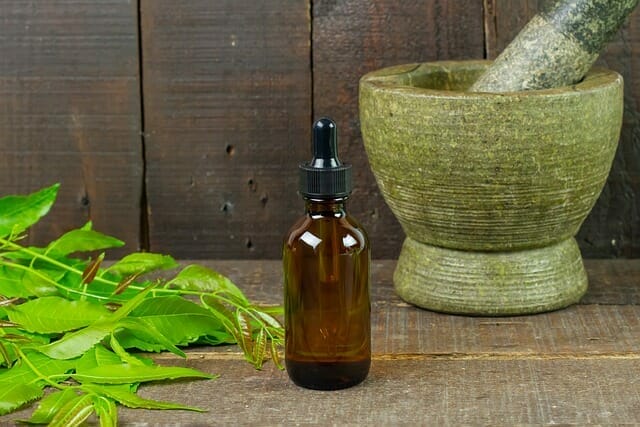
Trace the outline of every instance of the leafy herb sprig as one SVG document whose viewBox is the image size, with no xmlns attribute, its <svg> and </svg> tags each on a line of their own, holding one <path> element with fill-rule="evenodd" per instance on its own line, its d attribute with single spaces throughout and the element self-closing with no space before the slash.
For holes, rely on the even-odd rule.
<svg viewBox="0 0 640 427">
<path fill-rule="evenodd" d="M 216 377 L 190 368 L 159 366 L 139 352 L 169 351 L 182 357 L 187 357 L 181 348 L 193 344 L 217 345 L 237 342 L 245 358 L 259 370 L 269 357 L 282 369 L 277 350 L 284 340 L 283 328 L 277 317 L 282 312 L 280 307 L 259 306 L 250 302 L 236 285 L 223 275 L 200 265 L 188 265 L 171 278 L 151 278 L 149 273 L 179 267 L 169 255 L 150 253 L 133 253 L 104 268 L 104 250 L 122 246 L 122 241 L 93 230 L 91 223 L 66 233 L 45 247 L 30 247 L 20 243 L 28 229 L 49 211 L 57 196 L 58 184 L 26 196 L 9 196 L 0 198 L 0 415 L 10 413 L 31 402 L 42 398 L 28 423 L 59 425 L 78 425 L 95 413 L 104 427 L 117 424 L 117 404 L 133 408 L 202 410 L 182 404 L 145 399 L 135 394 L 141 383 L 182 378 L 212 378 Z M 77 253 L 100 253 L 94 257 L 78 258 Z M 46 387 L 53 390 L 44 398 Z"/>
</svg>

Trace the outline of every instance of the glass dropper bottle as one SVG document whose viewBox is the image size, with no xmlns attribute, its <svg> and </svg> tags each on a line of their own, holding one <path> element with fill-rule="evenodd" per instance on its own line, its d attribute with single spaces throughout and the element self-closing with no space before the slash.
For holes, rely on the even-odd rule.
<svg viewBox="0 0 640 427">
<path fill-rule="evenodd" d="M 283 251 L 285 307 L 285 363 L 289 377 L 299 386 L 314 389 L 329 390 L 345 388 L 358 384 L 367 377 L 371 361 L 369 278 L 370 250 L 367 234 L 357 221 L 346 212 L 345 203 L 351 192 L 351 165 L 340 162 L 337 153 L 337 131 L 335 123 L 331 119 L 323 118 L 314 123 L 312 149 L 313 157 L 311 161 L 300 165 L 300 193 L 305 200 L 306 211 L 285 236 Z"/>
</svg>

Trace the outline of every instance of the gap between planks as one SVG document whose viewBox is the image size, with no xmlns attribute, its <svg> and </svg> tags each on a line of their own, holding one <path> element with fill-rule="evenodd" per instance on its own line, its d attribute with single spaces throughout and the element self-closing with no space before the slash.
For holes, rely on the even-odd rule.
<svg viewBox="0 0 640 427">
<path fill-rule="evenodd" d="M 476 353 L 472 354 L 460 353 L 412 353 L 390 354 L 372 354 L 372 361 L 437 360 L 640 360 L 640 353 L 632 352 L 619 352 L 597 353 L 581 352 L 569 353 L 571 352 L 551 354 L 528 352 L 515 352 L 511 353 Z M 187 360 L 235 360 L 244 361 L 243 353 L 239 352 L 206 352 L 194 351 L 187 353 Z M 163 353 L 153 356 L 153 359 L 157 361 L 166 360 L 183 360 L 182 358 L 170 353 Z"/>
</svg>

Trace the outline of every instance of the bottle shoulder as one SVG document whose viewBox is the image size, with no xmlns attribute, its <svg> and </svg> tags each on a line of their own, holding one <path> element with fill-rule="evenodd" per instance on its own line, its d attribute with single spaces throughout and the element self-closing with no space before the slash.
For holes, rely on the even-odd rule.
<svg viewBox="0 0 640 427">
<path fill-rule="evenodd" d="M 346 253 L 356 251 L 360 252 L 369 249 L 369 239 L 365 230 L 355 218 L 348 214 L 337 217 L 314 215 L 306 214 L 297 220 L 285 236 L 284 242 L 285 246 L 291 249 L 298 247 L 307 247 L 315 251 L 329 249 L 333 250 L 339 249 L 341 253 Z"/>
</svg>

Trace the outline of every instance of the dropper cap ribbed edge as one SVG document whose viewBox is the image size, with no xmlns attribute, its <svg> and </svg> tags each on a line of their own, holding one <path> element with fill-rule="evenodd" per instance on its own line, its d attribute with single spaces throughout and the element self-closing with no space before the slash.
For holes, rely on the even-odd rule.
<svg viewBox="0 0 640 427">
<path fill-rule="evenodd" d="M 303 197 L 323 199 L 348 197 L 352 190 L 352 180 L 351 165 L 339 162 L 337 151 L 337 128 L 335 122 L 329 118 L 324 117 L 314 122 L 312 147 L 313 159 L 309 162 L 299 164 L 299 191 Z"/>
</svg>

